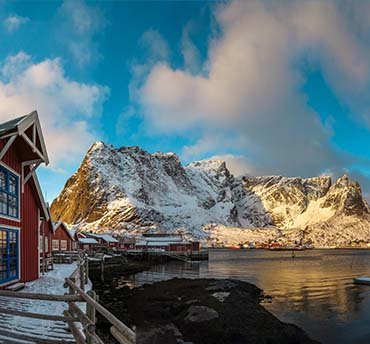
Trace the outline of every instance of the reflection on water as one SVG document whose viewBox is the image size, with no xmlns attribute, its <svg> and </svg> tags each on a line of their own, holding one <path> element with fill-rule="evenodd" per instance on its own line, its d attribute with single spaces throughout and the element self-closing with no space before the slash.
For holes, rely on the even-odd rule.
<svg viewBox="0 0 370 344">
<path fill-rule="evenodd" d="M 264 303 L 265 307 L 282 320 L 300 326 L 313 338 L 325 343 L 370 343 L 370 288 L 366 286 L 358 286 L 353 284 L 353 278 L 365 275 L 370 276 L 370 251 L 360 250 L 315 250 L 298 252 L 293 260 L 290 252 L 275 252 L 263 250 L 211 250 L 209 260 L 199 263 L 191 264 L 179 262 L 172 262 L 168 264 L 154 267 L 148 272 L 140 273 L 127 280 L 121 280 L 120 284 L 135 286 L 176 277 L 199 278 L 233 278 L 253 283 L 260 287 L 267 294 L 273 297 L 272 302 Z"/>
</svg>

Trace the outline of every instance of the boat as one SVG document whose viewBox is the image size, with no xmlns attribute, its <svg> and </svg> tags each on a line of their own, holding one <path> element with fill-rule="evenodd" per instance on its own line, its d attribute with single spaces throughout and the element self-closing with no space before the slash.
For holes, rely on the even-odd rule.
<svg viewBox="0 0 370 344">
<path fill-rule="evenodd" d="M 363 276 L 362 277 L 354 278 L 353 281 L 355 284 L 367 285 L 370 285 L 370 277 Z"/>
</svg>

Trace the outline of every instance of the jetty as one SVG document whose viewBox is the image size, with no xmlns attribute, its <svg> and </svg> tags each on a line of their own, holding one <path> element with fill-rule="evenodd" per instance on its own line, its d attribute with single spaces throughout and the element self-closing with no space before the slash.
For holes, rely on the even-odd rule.
<svg viewBox="0 0 370 344">
<path fill-rule="evenodd" d="M 88 261 L 86 253 L 80 250 L 78 264 L 65 264 L 61 265 L 47 275 L 32 283 L 24 290 L 19 292 L 11 290 L 0 290 L 0 318 L 2 325 L 0 329 L 0 343 L 16 343 L 55 344 L 90 344 L 94 343 L 105 344 L 96 332 L 96 321 L 98 313 L 110 323 L 110 334 L 121 344 L 134 344 L 136 340 L 136 334 L 134 330 L 122 322 L 98 302 L 96 293 L 90 287 L 88 280 Z M 68 293 L 61 293 L 64 288 L 68 289 Z"/>
</svg>

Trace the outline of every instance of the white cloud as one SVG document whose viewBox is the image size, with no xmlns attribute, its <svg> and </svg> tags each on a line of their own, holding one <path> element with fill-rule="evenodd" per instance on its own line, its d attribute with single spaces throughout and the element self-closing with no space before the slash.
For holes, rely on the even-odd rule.
<svg viewBox="0 0 370 344">
<path fill-rule="evenodd" d="M 29 20 L 29 18 L 16 15 L 10 15 L 5 19 L 3 23 L 5 27 L 8 32 L 13 32 L 19 29 L 21 25 L 22 25 L 28 22 Z"/>
<path fill-rule="evenodd" d="M 1 67 L 0 82 L 0 121 L 2 121 L 37 110 L 39 114 L 52 167 L 56 168 L 60 165 L 76 162 L 86 151 L 90 144 L 96 139 L 90 123 L 101 113 L 101 106 L 108 93 L 108 88 L 97 85 L 80 83 L 70 79 L 65 74 L 59 59 L 47 59 L 37 63 L 32 62 L 32 58 L 21 51 L 20 53 L 14 56 L 10 56 Z"/>
<path fill-rule="evenodd" d="M 330 145 L 332 131 L 320 121 L 319 117 L 307 104 L 306 96 L 302 92 L 305 76 L 298 67 L 300 59 L 304 57 L 311 64 L 320 65 L 330 85 L 345 100 L 351 98 L 352 88 L 362 87 L 369 82 L 369 48 L 358 38 L 342 8 L 334 2 L 305 1 L 276 3 L 243 1 L 219 5 L 215 12 L 215 19 L 219 26 L 219 34 L 210 41 L 207 58 L 200 73 L 194 75 L 186 69 L 175 69 L 165 62 L 157 62 L 140 81 L 132 84 L 141 85 L 133 94 L 140 106 L 148 128 L 159 133 L 175 133 L 186 136 L 194 132 L 200 132 L 198 143 L 207 139 L 210 133 L 223 132 L 226 137 L 234 136 L 238 141 L 248 143 L 241 151 L 251 153 L 259 170 L 268 173 L 284 173 L 304 175 L 320 174 L 325 169 L 335 170 L 341 168 L 353 158 L 335 152 Z M 187 147 L 185 153 L 193 153 L 197 147 Z"/>
<path fill-rule="evenodd" d="M 140 41 L 141 45 L 146 49 L 149 56 L 152 60 L 167 60 L 169 56 L 169 48 L 166 42 L 158 31 L 153 29 L 149 29 L 141 36 Z"/>
<path fill-rule="evenodd" d="M 189 22 L 183 29 L 181 41 L 181 49 L 184 60 L 185 69 L 191 73 L 196 73 L 200 71 L 201 62 L 200 61 L 200 54 L 198 49 L 194 43 L 191 38 L 191 33 L 193 29 L 194 31 L 194 26 L 193 22 Z"/>
<path fill-rule="evenodd" d="M 230 172 L 235 176 L 249 175 L 253 175 L 255 174 L 255 170 L 253 164 L 250 163 L 245 157 L 236 155 L 228 154 L 224 154 L 226 155 L 216 155 L 211 157 L 210 159 L 215 160 L 221 160 L 226 162 L 226 165 Z"/>
<path fill-rule="evenodd" d="M 57 31 L 59 34 L 58 36 L 62 44 L 64 44 L 78 65 L 82 67 L 101 57 L 99 53 L 96 37 L 100 32 L 102 32 L 106 24 L 105 19 L 97 7 L 87 4 L 82 0 L 65 0 L 58 10 L 58 14 L 59 18 Z"/>
</svg>

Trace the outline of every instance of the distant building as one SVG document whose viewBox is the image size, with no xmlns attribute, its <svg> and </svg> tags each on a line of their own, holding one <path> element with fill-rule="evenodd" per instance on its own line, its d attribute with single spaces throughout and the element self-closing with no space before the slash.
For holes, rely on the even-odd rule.
<svg viewBox="0 0 370 344">
<path fill-rule="evenodd" d="M 95 249 L 95 248 L 99 246 L 99 242 L 93 238 L 88 237 L 84 237 L 80 236 L 78 242 L 79 248 L 83 250 L 91 251 Z"/>
<path fill-rule="evenodd" d="M 158 250 L 174 252 L 194 252 L 200 250 L 200 242 L 185 241 L 181 235 L 177 234 L 143 234 L 141 240 L 136 242 L 135 247 L 136 250 Z"/>
<path fill-rule="evenodd" d="M 118 248 L 119 246 L 119 241 L 112 236 L 107 234 L 101 234 L 89 233 L 85 233 L 86 237 L 95 239 L 99 244 L 105 247 L 110 248 Z"/>
<path fill-rule="evenodd" d="M 52 245 L 52 251 L 54 252 L 65 251 L 71 251 L 74 249 L 73 246 L 74 239 L 70 232 L 64 223 L 60 221 L 53 223 Z"/>
</svg>

